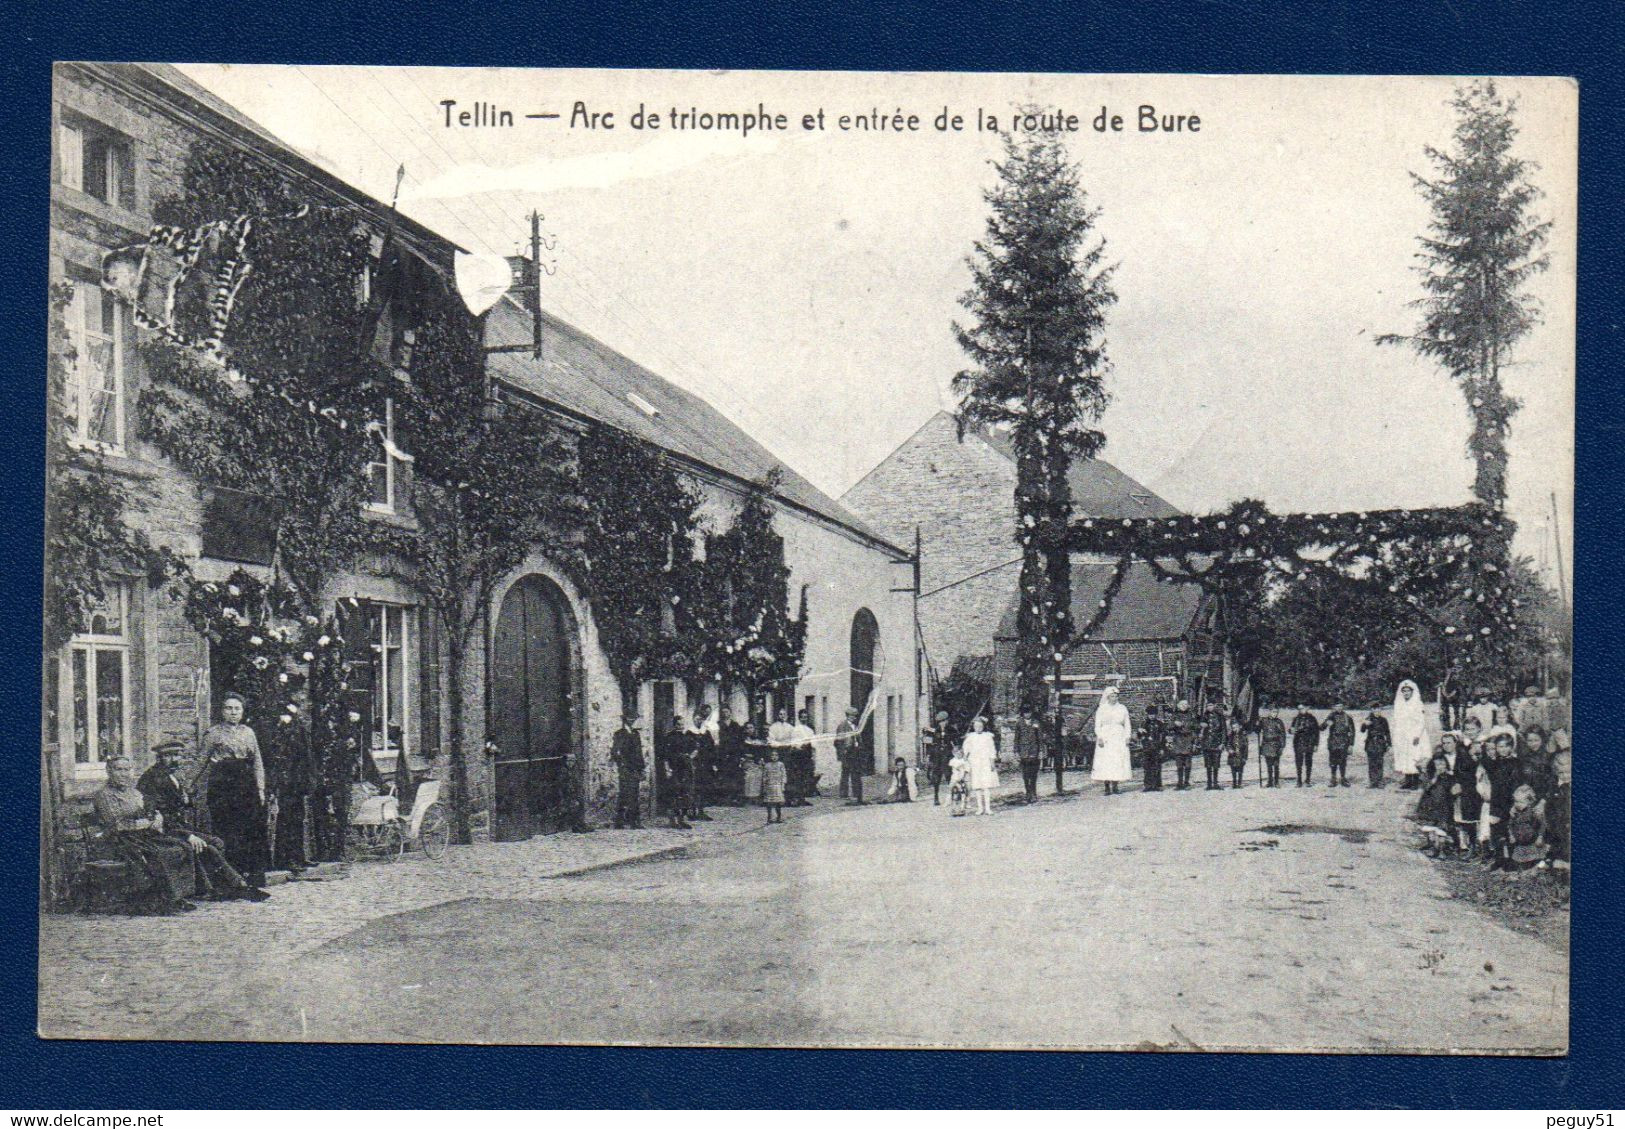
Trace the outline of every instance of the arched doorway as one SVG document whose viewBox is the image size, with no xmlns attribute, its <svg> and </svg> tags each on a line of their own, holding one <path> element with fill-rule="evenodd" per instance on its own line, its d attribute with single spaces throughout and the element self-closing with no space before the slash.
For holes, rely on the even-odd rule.
<svg viewBox="0 0 1625 1129">
<path fill-rule="evenodd" d="M 490 733 L 496 747 L 492 835 L 498 841 L 513 841 L 564 828 L 570 821 L 569 770 L 575 723 L 572 706 L 574 666 L 570 616 L 565 595 L 550 579 L 532 573 L 513 584 L 502 600 L 493 638 Z"/>
<path fill-rule="evenodd" d="M 867 608 L 861 608 L 854 617 L 850 640 L 850 705 L 863 716 L 874 688 L 879 630 L 876 618 Z M 862 751 L 866 774 L 875 773 L 874 709 L 869 709 L 859 736 L 859 746 Z"/>
</svg>

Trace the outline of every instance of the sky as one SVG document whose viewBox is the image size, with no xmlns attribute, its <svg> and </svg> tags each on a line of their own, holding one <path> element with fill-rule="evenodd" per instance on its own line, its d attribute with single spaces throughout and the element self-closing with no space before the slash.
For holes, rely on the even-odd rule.
<svg viewBox="0 0 1625 1129">
<path fill-rule="evenodd" d="M 1032 102 L 1078 116 L 1067 142 L 1116 271 L 1103 457 L 1186 511 L 1205 513 L 1252 496 L 1283 512 L 1452 504 L 1470 500 L 1466 404 L 1448 375 L 1406 349 L 1376 346 L 1375 337 L 1416 327 L 1415 251 L 1429 215 L 1410 174 L 1430 172 L 1423 148 L 1450 145 L 1454 79 L 615 71 L 187 65 L 186 73 L 333 173 L 387 201 L 403 163 L 402 211 L 476 253 L 515 253 L 537 209 L 552 247 L 543 300 L 548 309 L 716 406 L 822 489 L 837 497 L 938 410 L 954 406 L 949 381 L 967 364 L 951 333 L 970 274 L 965 259 L 983 233 L 998 141 L 976 118 Z M 1518 550 L 1551 561 L 1556 543 L 1571 561 L 1577 90 L 1566 79 L 1500 79 L 1520 104 L 1517 155 L 1535 162 L 1540 215 L 1551 220 L 1550 269 L 1532 283 L 1544 321 L 1519 347 L 1504 380 L 1524 406 L 1511 427 L 1509 510 L 1520 525 Z M 674 128 L 671 111 L 783 113 L 787 128 L 725 131 Z M 513 126 L 447 125 L 445 100 L 513 112 Z M 1140 132 L 1137 109 L 1200 117 L 1198 130 Z M 840 115 L 887 116 L 884 131 L 840 129 Z M 1102 108 L 1123 119 L 1121 132 L 1091 127 Z M 660 129 L 632 128 L 638 107 L 661 116 Z M 895 111 L 918 116 L 918 130 L 893 130 Z M 961 130 L 933 128 L 943 110 L 964 120 Z M 823 109 L 823 128 L 803 129 L 803 116 Z M 1550 535 L 1554 493 L 1560 539 Z"/>
</svg>

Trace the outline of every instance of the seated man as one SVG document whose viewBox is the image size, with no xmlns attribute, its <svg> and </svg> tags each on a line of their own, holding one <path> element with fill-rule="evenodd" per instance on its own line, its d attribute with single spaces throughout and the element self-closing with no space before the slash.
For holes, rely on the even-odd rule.
<svg viewBox="0 0 1625 1129">
<path fill-rule="evenodd" d="M 184 842 L 192 850 L 197 892 L 204 897 L 226 899 L 265 900 L 269 894 L 251 887 L 225 857 L 221 839 L 196 829 L 194 800 L 182 775 L 182 755 L 186 746 L 178 740 L 168 740 L 153 747 L 158 761 L 140 777 L 136 786 L 162 821 L 161 831 L 168 837 Z"/>
</svg>

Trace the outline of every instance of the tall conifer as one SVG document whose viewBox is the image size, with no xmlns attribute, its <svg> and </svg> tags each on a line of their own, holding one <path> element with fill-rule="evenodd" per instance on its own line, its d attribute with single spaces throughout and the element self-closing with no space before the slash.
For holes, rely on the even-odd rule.
<svg viewBox="0 0 1625 1129">
<path fill-rule="evenodd" d="M 1113 267 L 1104 263 L 1105 245 L 1095 229 L 1100 212 L 1088 206 L 1077 168 L 1055 134 L 1006 135 L 996 184 L 983 195 L 991 210 L 985 235 L 969 258 L 973 285 L 960 301 L 973 319 L 967 327 L 955 323 L 955 334 L 972 365 L 954 378 L 962 424 L 1006 429 L 1017 460 L 1016 532 L 1023 551 L 1018 618 L 1022 717 L 1036 720 L 1048 710 L 1047 674 L 1057 672 L 1070 640 L 1070 563 L 1064 537 L 1073 512 L 1067 475 L 1074 460 L 1094 457 L 1106 440 L 1094 426 L 1108 402 L 1105 318 L 1116 297 L 1111 283 Z"/>
</svg>

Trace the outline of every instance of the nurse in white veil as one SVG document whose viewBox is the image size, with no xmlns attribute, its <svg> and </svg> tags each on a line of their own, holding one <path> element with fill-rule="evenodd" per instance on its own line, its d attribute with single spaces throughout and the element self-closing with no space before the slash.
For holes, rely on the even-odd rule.
<svg viewBox="0 0 1625 1129">
<path fill-rule="evenodd" d="M 1121 783 L 1130 779 L 1132 772 L 1129 744 L 1132 730 L 1132 724 L 1128 709 L 1120 702 L 1118 689 L 1113 686 L 1105 689 L 1094 719 L 1096 746 L 1092 775 L 1093 779 L 1104 783 L 1106 795 L 1116 794 Z"/>
<path fill-rule="evenodd" d="M 1414 681 L 1408 679 L 1401 682 L 1396 690 L 1391 727 L 1395 770 L 1404 776 L 1403 788 L 1412 789 L 1418 787 L 1422 768 L 1428 761 L 1431 755 L 1426 719 L 1426 706 L 1419 688 Z"/>
</svg>

